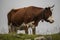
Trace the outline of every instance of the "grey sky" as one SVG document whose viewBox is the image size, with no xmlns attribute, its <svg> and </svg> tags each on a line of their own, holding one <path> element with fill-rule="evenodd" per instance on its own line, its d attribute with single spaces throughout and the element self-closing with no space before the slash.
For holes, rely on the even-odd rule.
<svg viewBox="0 0 60 40">
<path fill-rule="evenodd" d="M 53 15 L 55 22 L 52 24 L 45 22 L 41 23 L 43 22 L 39 22 L 39 24 L 36 31 L 38 35 L 38 32 L 40 34 L 44 34 L 48 33 L 48 34 L 52 33 L 56 33 L 59 32 L 60 22 L 60 17 L 59 19 L 60 15 L 60 5 L 59 4 L 60 0 L 0 0 L 0 33 L 8 33 L 8 28 L 7 21 L 8 23 L 7 18 L 7 14 L 11 9 L 16 8 L 14 9 L 21 8 L 29 6 L 32 6 L 43 7 L 43 8 L 54 5 L 55 4 L 54 8 L 53 9 Z M 57 30 L 56 28 L 57 26 Z M 48 30 L 48 31 L 47 32 L 47 30 Z"/>
</svg>

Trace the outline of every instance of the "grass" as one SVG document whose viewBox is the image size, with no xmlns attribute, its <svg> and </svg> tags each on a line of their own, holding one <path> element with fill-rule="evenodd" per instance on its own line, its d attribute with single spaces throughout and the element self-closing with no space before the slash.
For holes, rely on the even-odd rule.
<svg viewBox="0 0 60 40">
<path fill-rule="evenodd" d="M 60 40 L 60 34 L 52 34 L 54 35 L 50 35 L 52 36 L 52 40 Z"/>
<path fill-rule="evenodd" d="M 52 38 L 52 40 L 60 40 L 60 34 L 56 34 L 50 35 L 33 35 L 21 34 L 0 34 L 0 40 L 22 40 L 29 39 L 34 40 L 35 37 L 42 36 L 46 36 L 44 37 L 51 36 Z"/>
<path fill-rule="evenodd" d="M 60 40 L 60 34 L 59 33 L 57 34 L 47 35 L 43 35 L 46 37 L 51 36 L 52 38 L 52 40 Z"/>
<path fill-rule="evenodd" d="M 37 38 L 37 35 L 33 35 L 21 34 L 13 34 L 15 35 L 11 34 L 0 34 L 0 40 L 21 40 L 28 39 L 32 39 L 33 40 L 36 36 Z"/>
</svg>

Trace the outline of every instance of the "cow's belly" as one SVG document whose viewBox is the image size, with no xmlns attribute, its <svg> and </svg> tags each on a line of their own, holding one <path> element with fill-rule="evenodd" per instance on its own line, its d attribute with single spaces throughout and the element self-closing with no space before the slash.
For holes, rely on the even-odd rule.
<svg viewBox="0 0 60 40">
<path fill-rule="evenodd" d="M 20 26 L 21 30 L 23 28 L 24 29 L 27 25 L 27 28 L 32 27 L 33 29 L 34 25 L 34 21 L 32 21 L 26 24 L 24 23 L 23 22 Z"/>
<path fill-rule="evenodd" d="M 35 25 L 33 25 L 34 21 L 28 23 L 27 24 L 23 22 L 20 26 L 17 27 L 18 30 L 25 30 L 26 26 L 27 28 L 32 27 Z"/>
</svg>

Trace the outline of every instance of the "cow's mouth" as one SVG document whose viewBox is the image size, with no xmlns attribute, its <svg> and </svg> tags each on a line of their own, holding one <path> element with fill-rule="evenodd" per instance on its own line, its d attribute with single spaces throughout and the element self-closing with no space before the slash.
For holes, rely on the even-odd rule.
<svg viewBox="0 0 60 40">
<path fill-rule="evenodd" d="M 50 23 L 54 23 L 54 20 L 50 21 L 51 20 L 45 20 L 45 21 Z"/>
<path fill-rule="evenodd" d="M 54 23 L 54 20 L 48 22 L 53 23 Z"/>
</svg>

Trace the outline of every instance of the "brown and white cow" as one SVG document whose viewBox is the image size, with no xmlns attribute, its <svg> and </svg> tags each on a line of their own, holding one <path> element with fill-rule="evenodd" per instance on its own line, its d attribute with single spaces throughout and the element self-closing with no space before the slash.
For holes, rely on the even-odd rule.
<svg viewBox="0 0 60 40">
<path fill-rule="evenodd" d="M 44 8 L 32 6 L 27 7 L 18 9 L 14 9 L 9 12 L 7 16 L 8 18 L 8 25 L 11 25 L 11 30 L 16 31 L 12 29 L 14 28 L 15 30 L 16 28 L 20 29 L 23 24 L 25 26 L 23 27 L 21 28 L 24 29 L 27 34 L 28 32 L 28 28 L 31 27 L 32 27 L 33 34 L 35 34 L 35 29 L 38 24 L 38 23 L 41 19 L 42 23 L 44 21 L 52 23 L 55 21 L 52 19 L 52 13 L 51 8 L 55 7 L 54 6 L 54 4 L 52 7 L 48 7 Z"/>
</svg>

